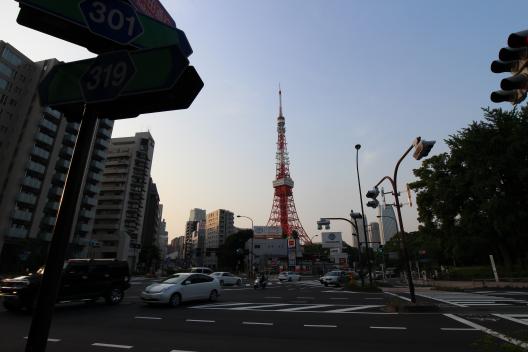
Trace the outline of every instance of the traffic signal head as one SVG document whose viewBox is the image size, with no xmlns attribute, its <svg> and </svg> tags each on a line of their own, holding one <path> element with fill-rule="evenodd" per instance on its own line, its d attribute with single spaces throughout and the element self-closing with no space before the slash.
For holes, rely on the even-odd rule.
<svg viewBox="0 0 528 352">
<path fill-rule="evenodd" d="M 526 94 L 528 90 L 528 31 L 522 31 L 509 35 L 508 42 L 509 47 L 502 48 L 499 53 L 499 59 L 492 62 L 491 67 L 491 71 L 495 73 L 511 72 L 513 76 L 506 78 L 501 81 L 501 90 L 491 93 L 491 100 L 496 103 L 503 102 L 510 102 L 513 104 L 517 104 L 521 102 L 526 98 Z"/>
<path fill-rule="evenodd" d="M 323 226 L 326 230 L 330 229 L 330 221 L 326 219 L 322 218 L 318 221 L 317 220 L 318 230 L 322 230 L 323 228 Z"/>
<path fill-rule="evenodd" d="M 431 141 L 421 140 L 415 145 L 415 151 L 413 155 L 413 157 L 417 160 L 419 160 L 427 156 L 430 152 L 435 143 L 435 141 Z"/>
<path fill-rule="evenodd" d="M 376 187 L 367 192 L 366 196 L 367 198 L 371 198 L 372 200 L 367 202 L 367 207 L 377 208 L 379 204 L 379 201 L 376 199 L 380 193 L 378 188 Z"/>
<path fill-rule="evenodd" d="M 378 207 L 379 203 L 380 202 L 376 199 L 372 199 L 374 200 L 369 201 L 366 203 L 367 207 L 369 207 L 374 208 L 374 209 Z"/>
</svg>

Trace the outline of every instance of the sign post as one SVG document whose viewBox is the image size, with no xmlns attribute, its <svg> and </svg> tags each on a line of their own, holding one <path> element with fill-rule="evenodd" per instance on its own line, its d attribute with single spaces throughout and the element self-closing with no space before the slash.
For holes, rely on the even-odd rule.
<svg viewBox="0 0 528 352">
<path fill-rule="evenodd" d="M 188 108 L 204 85 L 198 74 L 187 58 L 191 55 L 192 49 L 183 31 L 179 30 L 158 0 L 149 0 L 150 7 L 145 1 L 101 0 L 17 0 L 20 6 L 17 22 L 22 25 L 85 47 L 89 50 L 101 55 L 94 59 L 84 60 L 54 66 L 38 87 L 41 103 L 63 113 L 69 121 L 80 121 L 80 128 L 60 204 L 33 317 L 26 346 L 26 352 L 45 352 L 54 308 L 59 290 L 63 266 L 77 204 L 80 197 L 99 116 L 111 119 L 133 118 L 140 114 Z M 151 18 L 147 13 L 154 14 Z"/>
</svg>

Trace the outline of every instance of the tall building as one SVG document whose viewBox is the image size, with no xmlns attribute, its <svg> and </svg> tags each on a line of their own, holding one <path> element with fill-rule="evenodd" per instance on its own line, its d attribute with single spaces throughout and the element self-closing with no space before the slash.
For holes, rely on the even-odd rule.
<svg viewBox="0 0 528 352">
<path fill-rule="evenodd" d="M 197 208 L 193 208 L 195 209 L 191 209 L 189 219 L 189 221 L 205 221 L 206 219 L 206 210 Z"/>
<path fill-rule="evenodd" d="M 388 205 L 384 202 L 381 202 L 378 208 L 378 217 L 379 215 L 378 221 L 380 229 L 381 241 L 383 245 L 389 241 L 394 235 L 398 233 L 398 229 L 396 217 L 394 209 L 392 205 Z"/>
<path fill-rule="evenodd" d="M 158 244 L 160 251 L 160 256 L 163 261 L 164 261 L 168 253 L 168 249 L 169 245 L 168 240 L 169 235 L 167 230 L 166 229 L 166 220 L 162 218 L 160 228 L 160 234 L 158 237 Z M 163 207 L 164 206 L 160 205 L 161 209 L 160 214 L 164 213 L 162 211 Z"/>
<path fill-rule="evenodd" d="M 44 263 L 56 218 L 59 204 L 76 140 L 79 125 L 75 123 L 68 123 L 61 113 L 41 106 L 37 90 L 39 83 L 45 75 L 58 61 L 54 59 L 34 62 L 7 43 L 0 41 L 0 271 L 15 271 L 27 267 L 32 268 Z M 98 122 L 97 135 L 90 157 L 90 167 L 81 186 L 82 192 L 74 219 L 76 225 L 70 234 L 70 244 L 67 253 L 68 257 L 86 257 L 89 253 L 90 235 L 101 174 L 114 122 L 103 119 Z"/>
<path fill-rule="evenodd" d="M 153 138 L 149 132 L 140 132 L 131 137 L 112 138 L 102 178 L 102 185 L 97 204 L 95 219 L 92 236 L 100 243 L 100 247 L 96 249 L 96 256 L 100 258 L 116 258 L 120 260 L 127 260 L 134 270 L 137 264 L 142 238 L 151 168 L 155 144 Z"/>
<path fill-rule="evenodd" d="M 381 240 L 380 233 L 380 227 L 378 223 L 376 222 L 371 222 L 368 226 L 368 234 L 369 242 L 371 242 L 368 246 L 376 250 L 379 248 Z"/>
<path fill-rule="evenodd" d="M 227 237 L 231 235 L 235 232 L 234 221 L 234 213 L 224 209 L 219 209 L 207 214 L 206 218 L 205 243 L 205 250 L 204 265 L 216 268 L 218 263 L 216 252 L 221 245 L 223 245 Z"/>
<path fill-rule="evenodd" d="M 365 233 L 363 223 L 363 219 L 357 219 L 357 224 L 359 235 L 359 242 L 362 243 L 362 246 L 365 246 L 364 241 L 365 243 Z M 352 246 L 357 248 L 358 244 L 357 240 L 358 236 L 354 235 L 352 241 Z M 368 220 L 366 216 L 365 217 L 365 223 L 367 227 L 367 237 L 368 235 Z M 356 234 L 356 232 L 354 229 L 354 234 Z"/>
</svg>

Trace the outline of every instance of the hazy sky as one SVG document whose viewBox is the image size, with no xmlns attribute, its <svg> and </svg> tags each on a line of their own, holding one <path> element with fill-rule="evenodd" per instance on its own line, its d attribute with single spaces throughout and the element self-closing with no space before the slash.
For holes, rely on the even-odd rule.
<svg viewBox="0 0 528 352">
<path fill-rule="evenodd" d="M 316 222 L 321 216 L 346 217 L 350 209 L 359 210 L 354 144 L 361 143 L 360 168 L 363 194 L 384 175 L 392 174 L 395 163 L 416 136 L 438 141 L 431 154 L 446 151 L 444 139 L 469 123 L 482 118 L 481 107 L 490 106 L 489 93 L 498 89 L 501 76 L 491 73 L 489 68 L 510 33 L 528 28 L 527 1 L 457 0 L 430 1 L 276 0 L 257 1 L 239 0 L 164 0 L 164 4 L 180 28 L 186 32 L 195 53 L 190 57 L 205 83 L 205 87 L 189 110 L 148 115 L 115 123 L 114 137 L 126 136 L 149 129 L 156 141 L 152 175 L 158 187 L 171 238 L 182 234 L 191 208 L 215 209 L 224 208 L 253 218 L 256 225 L 265 225 L 270 213 L 273 196 L 272 181 L 275 175 L 276 119 L 278 112 L 278 84 L 282 84 L 291 174 L 295 182 L 294 195 L 300 219 L 309 235 L 318 234 Z M 0 10 L 0 39 L 9 42 L 33 60 L 55 57 L 66 62 L 94 56 L 84 49 L 25 28 L 16 24 L 17 2 L 3 0 Z M 411 170 L 420 164 L 409 156 L 400 168 L 400 188 L 413 179 Z M 416 209 L 405 206 L 403 211 L 406 230 L 417 229 Z M 332 223 L 332 230 L 343 230 L 345 241 L 350 241 L 350 231 L 346 224 Z M 241 219 L 234 224 L 242 227 L 249 226 L 249 221 Z M 375 220 L 375 212 L 367 209 L 368 220 Z"/>
</svg>

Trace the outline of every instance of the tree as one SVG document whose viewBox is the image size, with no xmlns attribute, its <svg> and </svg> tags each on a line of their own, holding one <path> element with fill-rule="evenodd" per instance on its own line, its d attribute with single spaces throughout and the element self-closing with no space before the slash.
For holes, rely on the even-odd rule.
<svg viewBox="0 0 528 352">
<path fill-rule="evenodd" d="M 410 185 L 417 193 L 418 214 L 421 224 L 418 235 L 434 242 L 440 263 L 483 264 L 487 263 L 488 254 L 495 254 L 509 269 L 514 264 L 527 265 L 528 241 L 528 109 L 525 107 L 519 110 L 484 109 L 484 121 L 474 122 L 446 140 L 449 152 L 434 156 L 424 161 L 414 173 L 418 180 Z"/>
<path fill-rule="evenodd" d="M 305 259 L 314 261 L 314 260 L 318 259 L 321 261 L 325 262 L 329 260 L 329 256 L 330 252 L 328 248 L 323 248 L 321 243 L 310 243 L 309 244 L 305 244 L 303 247 L 303 256 Z"/>
<path fill-rule="evenodd" d="M 138 263 L 138 267 L 142 269 L 141 271 L 147 272 L 154 271 L 158 269 L 161 261 L 161 255 L 159 247 L 153 244 L 149 244 L 142 247 L 139 254 Z"/>
<path fill-rule="evenodd" d="M 233 271 L 244 271 L 244 256 L 248 252 L 244 249 L 246 243 L 253 235 L 253 230 L 249 229 L 239 230 L 239 231 L 232 235 L 228 236 L 223 245 L 220 246 L 217 253 L 219 267 L 223 268 L 227 268 Z"/>
</svg>

